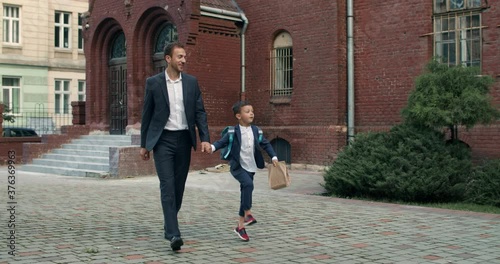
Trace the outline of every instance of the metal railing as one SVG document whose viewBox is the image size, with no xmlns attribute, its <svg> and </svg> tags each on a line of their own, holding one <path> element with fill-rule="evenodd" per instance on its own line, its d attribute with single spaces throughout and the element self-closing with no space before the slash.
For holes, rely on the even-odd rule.
<svg viewBox="0 0 500 264">
<path fill-rule="evenodd" d="M 51 134 L 61 134 L 61 126 L 72 125 L 72 117 L 71 109 L 66 113 L 60 114 L 56 113 L 55 109 L 50 109 L 42 105 L 38 105 L 34 108 L 23 108 L 18 111 L 12 112 L 8 112 L 4 111 L 4 115 L 10 118 L 3 121 L 2 126 L 5 128 L 17 127 L 34 129 L 38 135 Z"/>
</svg>

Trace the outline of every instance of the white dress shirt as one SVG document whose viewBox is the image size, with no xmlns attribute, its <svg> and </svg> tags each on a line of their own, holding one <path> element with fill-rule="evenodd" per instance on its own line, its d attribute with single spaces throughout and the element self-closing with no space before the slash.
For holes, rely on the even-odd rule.
<svg viewBox="0 0 500 264">
<path fill-rule="evenodd" d="M 182 74 L 179 75 L 179 79 L 174 81 L 170 79 L 168 75 L 165 70 L 166 76 L 167 89 L 169 100 L 169 104 L 170 114 L 167 122 L 164 129 L 172 131 L 187 130 L 188 126 L 183 100 Z"/>
<path fill-rule="evenodd" d="M 254 150 L 255 152 L 254 143 L 254 135 L 251 126 L 245 127 L 240 125 L 241 137 L 240 163 L 242 168 L 249 172 L 256 172 L 257 167 L 254 156 Z"/>
</svg>

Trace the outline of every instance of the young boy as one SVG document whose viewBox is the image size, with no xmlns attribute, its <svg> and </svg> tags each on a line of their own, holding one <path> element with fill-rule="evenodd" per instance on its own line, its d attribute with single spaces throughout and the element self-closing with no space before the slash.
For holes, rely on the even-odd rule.
<svg viewBox="0 0 500 264">
<path fill-rule="evenodd" d="M 263 136 L 259 142 L 259 128 L 252 124 L 254 117 L 253 107 L 247 101 L 238 101 L 232 108 L 235 116 L 240 123 L 234 127 L 234 133 L 232 146 L 228 158 L 230 166 L 230 171 L 234 178 L 240 182 L 240 189 L 241 195 L 240 199 L 239 218 L 238 226 L 233 231 L 244 241 L 249 241 L 249 237 L 244 226 L 253 224 L 257 222 L 251 213 L 252 201 L 252 193 L 254 188 L 253 179 L 257 168 L 264 168 L 264 160 L 260 148 L 264 149 L 271 158 L 274 166 L 278 165 L 278 159 L 270 143 Z M 220 140 L 212 144 L 212 153 L 222 148 L 226 147 L 229 143 L 229 133 L 226 133 Z"/>
</svg>

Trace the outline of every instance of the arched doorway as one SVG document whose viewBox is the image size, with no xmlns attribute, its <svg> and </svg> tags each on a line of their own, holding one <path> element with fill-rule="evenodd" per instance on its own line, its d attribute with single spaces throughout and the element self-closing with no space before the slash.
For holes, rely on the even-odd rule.
<svg viewBox="0 0 500 264">
<path fill-rule="evenodd" d="M 287 162 L 285 163 L 287 164 L 291 164 L 291 146 L 289 142 L 284 139 L 277 137 L 270 142 L 274 149 L 278 158 L 278 160 Z"/>
<path fill-rule="evenodd" d="M 123 31 L 122 31 L 117 34 L 112 42 L 108 67 L 109 65 L 109 87 L 110 119 L 110 134 L 125 134 L 127 123 L 127 85 L 126 40 Z"/>
<path fill-rule="evenodd" d="M 166 22 L 161 28 L 157 35 L 155 40 L 155 44 L 153 52 L 153 62 L 155 71 L 159 73 L 165 70 L 165 63 L 163 51 L 165 45 L 174 42 L 178 40 L 178 35 L 176 26 L 169 22 Z"/>
</svg>

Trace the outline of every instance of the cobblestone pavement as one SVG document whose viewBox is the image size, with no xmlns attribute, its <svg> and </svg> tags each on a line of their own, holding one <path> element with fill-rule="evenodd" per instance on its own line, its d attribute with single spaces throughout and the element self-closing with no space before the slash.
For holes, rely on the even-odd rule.
<svg viewBox="0 0 500 264">
<path fill-rule="evenodd" d="M 258 223 L 247 228 L 250 238 L 249 242 L 240 241 L 232 230 L 236 225 L 239 196 L 239 185 L 228 172 L 220 173 L 194 171 L 189 174 L 184 203 L 180 213 L 181 230 L 186 244 L 175 254 L 163 238 L 161 206 L 159 200 L 158 180 L 155 175 L 118 180 L 70 177 L 16 171 L 15 198 L 16 204 L 8 204 L 7 167 L 0 167 L 1 238 L 0 263 L 234 263 L 465 263 L 500 263 L 500 215 L 482 214 L 332 198 L 317 195 L 325 190 L 318 184 L 323 181 L 320 173 L 296 170 L 291 170 L 292 186 L 281 190 L 272 190 L 267 187 L 267 171 L 257 172 L 253 212 Z M 9 256 L 9 243 L 15 243 L 15 257 Z M 8 228 L 9 220 L 15 220 L 15 229 Z"/>
</svg>

